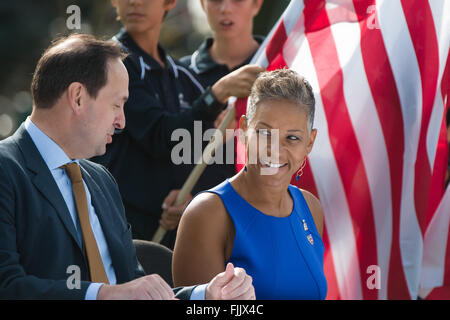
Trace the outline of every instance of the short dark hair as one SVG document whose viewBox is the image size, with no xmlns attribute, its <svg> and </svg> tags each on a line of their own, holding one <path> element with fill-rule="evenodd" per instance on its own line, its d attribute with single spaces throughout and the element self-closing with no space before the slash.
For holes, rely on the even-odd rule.
<svg viewBox="0 0 450 320">
<path fill-rule="evenodd" d="M 96 39 L 94 36 L 85 34 L 72 34 L 72 35 L 55 40 L 44 53 L 38 62 L 32 79 L 31 90 L 33 101 L 36 108 L 48 108 L 52 107 L 72 82 L 81 82 L 86 88 L 91 97 L 96 98 L 100 89 L 106 85 L 108 74 L 108 61 L 111 59 L 124 59 L 126 55 L 119 44 L 111 40 L 105 41 Z"/>
<path fill-rule="evenodd" d="M 283 99 L 288 100 L 304 108 L 307 113 L 308 119 L 308 129 L 312 130 L 313 126 L 315 109 L 315 100 L 312 88 L 308 81 L 293 70 L 284 68 L 271 71 L 266 71 L 259 74 L 252 87 L 248 102 L 246 115 L 248 120 L 251 121 L 256 113 L 258 103 L 267 100 L 272 100 Z"/>
</svg>

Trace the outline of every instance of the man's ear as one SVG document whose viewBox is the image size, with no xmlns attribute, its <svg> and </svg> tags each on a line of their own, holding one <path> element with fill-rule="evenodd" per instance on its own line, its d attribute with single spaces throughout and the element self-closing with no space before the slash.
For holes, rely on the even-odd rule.
<svg viewBox="0 0 450 320">
<path fill-rule="evenodd" d="M 117 0 L 110 0 L 112 6 L 115 8 L 116 12 L 116 20 L 119 21 L 120 21 L 120 18 L 118 5 Z"/>
<path fill-rule="evenodd" d="M 254 18 L 258 14 L 263 4 L 264 0 L 254 0 L 254 3 L 255 11 Z"/>
<path fill-rule="evenodd" d="M 199 0 L 202 8 L 203 10 L 204 12 L 205 10 L 205 5 L 204 1 L 206 0 Z"/>
<path fill-rule="evenodd" d="M 87 93 L 85 88 L 81 83 L 77 82 L 72 82 L 69 86 L 66 91 L 68 102 L 68 104 L 71 109 L 75 114 L 79 114 L 82 110 L 86 94 Z"/>
</svg>

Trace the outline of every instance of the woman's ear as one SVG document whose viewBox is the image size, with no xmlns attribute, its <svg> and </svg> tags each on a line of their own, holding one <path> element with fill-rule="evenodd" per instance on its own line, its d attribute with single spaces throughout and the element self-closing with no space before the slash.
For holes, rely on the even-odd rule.
<svg viewBox="0 0 450 320">
<path fill-rule="evenodd" d="M 244 131 L 248 130 L 247 129 L 247 124 L 248 126 L 247 119 L 246 115 L 242 115 L 239 120 L 239 128 L 243 130 Z"/>
<path fill-rule="evenodd" d="M 317 133 L 317 129 L 312 129 L 310 135 L 310 137 L 307 148 L 307 153 L 308 155 L 311 151 L 315 141 Z"/>
<path fill-rule="evenodd" d="M 239 128 L 238 132 L 239 134 L 239 139 L 241 142 L 241 143 L 245 145 L 246 141 L 246 132 L 248 128 L 248 120 L 246 116 L 244 115 L 242 115 L 239 120 L 238 126 Z"/>
</svg>

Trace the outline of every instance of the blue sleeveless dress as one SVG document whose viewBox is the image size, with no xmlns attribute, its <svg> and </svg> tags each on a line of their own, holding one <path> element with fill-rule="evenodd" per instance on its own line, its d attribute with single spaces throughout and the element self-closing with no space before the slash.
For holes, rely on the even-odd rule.
<svg viewBox="0 0 450 320">
<path fill-rule="evenodd" d="M 285 300 L 304 299 L 325 299 L 327 291 L 327 284 L 323 269 L 324 246 L 316 228 L 314 221 L 302 193 L 297 187 L 290 185 L 289 192 L 294 202 L 293 211 L 288 217 L 276 217 L 267 215 L 258 210 L 251 205 L 235 191 L 230 182 L 226 180 L 219 185 L 207 191 L 217 194 L 222 199 L 223 203 L 235 226 L 235 237 L 231 256 L 229 260 L 234 266 L 244 268 L 248 274 L 252 276 L 255 289 L 256 299 L 269 300 L 281 299 Z"/>
</svg>

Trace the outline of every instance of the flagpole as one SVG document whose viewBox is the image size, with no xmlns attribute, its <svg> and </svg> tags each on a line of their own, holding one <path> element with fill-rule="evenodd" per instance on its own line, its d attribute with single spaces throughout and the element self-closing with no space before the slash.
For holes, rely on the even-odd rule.
<svg viewBox="0 0 450 320">
<path fill-rule="evenodd" d="M 227 113 L 219 126 L 215 132 L 214 135 L 204 150 L 202 156 L 201 162 L 196 165 L 183 185 L 176 198 L 173 205 L 176 206 L 180 205 L 186 202 L 192 190 L 198 181 L 205 169 L 208 163 L 210 163 L 212 158 L 216 151 L 223 143 L 223 138 L 227 128 L 235 116 L 235 105 L 236 97 L 230 97 L 228 104 Z M 164 237 L 167 231 L 165 228 L 160 225 L 154 235 L 151 241 L 160 243 Z"/>
</svg>

